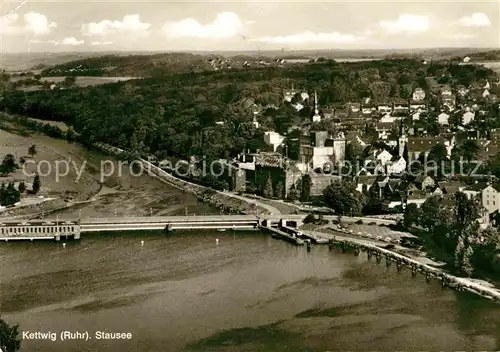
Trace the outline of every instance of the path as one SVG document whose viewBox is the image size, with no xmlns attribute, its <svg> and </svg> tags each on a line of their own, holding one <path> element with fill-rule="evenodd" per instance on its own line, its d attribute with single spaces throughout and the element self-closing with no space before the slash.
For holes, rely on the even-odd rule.
<svg viewBox="0 0 500 352">
<path fill-rule="evenodd" d="M 270 215 L 280 215 L 281 213 L 278 209 L 268 204 L 262 202 L 257 199 L 250 198 L 238 195 L 232 192 L 226 191 L 224 191 L 220 193 L 222 193 L 230 197 L 231 197 L 247 202 L 255 203 L 257 205 L 265 209 L 270 212 Z"/>
</svg>

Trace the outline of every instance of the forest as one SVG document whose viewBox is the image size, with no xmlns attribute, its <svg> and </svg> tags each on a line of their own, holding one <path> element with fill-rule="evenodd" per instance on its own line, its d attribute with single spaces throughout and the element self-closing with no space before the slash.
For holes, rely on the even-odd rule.
<svg viewBox="0 0 500 352">
<path fill-rule="evenodd" d="M 204 155 L 208 160 L 234 156 L 245 150 L 265 149 L 262 139 L 265 130 L 274 130 L 284 134 L 291 126 L 299 126 L 310 119 L 312 100 L 305 102 L 306 107 L 298 112 L 289 104 L 283 103 L 283 91 L 293 86 L 303 92 L 318 92 L 320 106 L 331 106 L 370 97 L 375 102 L 399 97 L 409 99 L 414 88 L 421 87 L 428 90 L 428 77 L 435 77 L 437 81 L 453 85 L 470 85 L 487 78 L 494 82 L 497 78 L 494 72 L 481 66 L 448 64 L 442 61 L 426 65 L 417 60 L 386 60 L 351 63 L 338 63 L 331 60 L 326 62 L 297 65 L 283 68 L 272 67 L 210 72 L 169 73 L 148 78 L 91 87 L 75 87 L 62 90 L 50 90 L 27 92 L 4 89 L 0 109 L 8 112 L 46 120 L 66 122 L 87 142 L 104 142 L 136 152 L 183 158 L 193 155 Z M 258 118 L 260 126 L 257 130 L 252 123 L 253 113 L 252 104 L 245 103 L 250 99 L 262 107 L 263 111 Z"/>
</svg>

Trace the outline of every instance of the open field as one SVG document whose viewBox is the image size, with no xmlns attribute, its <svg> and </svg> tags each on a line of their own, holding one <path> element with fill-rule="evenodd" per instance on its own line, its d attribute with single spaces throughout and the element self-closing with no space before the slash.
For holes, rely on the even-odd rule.
<svg viewBox="0 0 500 352">
<path fill-rule="evenodd" d="M 81 76 L 77 76 L 75 83 L 76 85 L 82 87 L 91 86 L 110 83 L 114 83 L 122 81 L 125 81 L 133 79 L 140 79 L 136 77 L 103 77 Z M 45 81 L 57 83 L 64 81 L 65 77 L 63 76 L 57 76 L 53 77 L 42 77 L 40 81 Z"/>
<path fill-rule="evenodd" d="M 498 73 L 500 73 L 500 61 L 492 61 L 490 62 L 478 62 L 478 64 L 482 65 Z"/>
</svg>

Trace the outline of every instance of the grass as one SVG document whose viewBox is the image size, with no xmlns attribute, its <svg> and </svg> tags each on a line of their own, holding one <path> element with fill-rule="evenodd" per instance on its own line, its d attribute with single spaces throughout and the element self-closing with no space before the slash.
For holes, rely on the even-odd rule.
<svg viewBox="0 0 500 352">
<path fill-rule="evenodd" d="M 42 188 L 39 195 L 49 196 L 61 199 L 70 198 L 75 201 L 86 200 L 93 196 L 96 200 L 79 209 L 69 209 L 59 214 L 66 217 L 78 217 L 80 209 L 82 217 L 92 216 L 113 217 L 116 209 L 116 216 L 149 216 L 151 211 L 156 215 L 182 215 L 187 207 L 189 213 L 213 213 L 213 208 L 207 205 L 201 204 L 193 197 L 145 174 L 138 176 L 131 175 L 127 164 L 118 170 L 118 161 L 114 158 L 95 151 L 90 151 L 77 143 L 69 143 L 65 140 L 56 139 L 31 131 L 30 137 L 22 136 L 18 132 L 25 129 L 10 122 L 0 120 L 0 159 L 9 153 L 14 155 L 17 160 L 28 155 L 28 148 L 34 144 L 37 150 L 34 160 L 38 162 L 44 160 L 54 167 L 56 161 L 68 159 L 76 164 L 80 172 L 85 162 L 84 171 L 80 180 L 76 182 L 77 173 L 71 169 L 67 176 L 62 176 L 57 180 L 54 172 L 45 176 L 41 175 Z M 8 177 L 0 177 L 0 181 L 25 181 L 29 190 L 34 177 L 26 176 L 19 170 Z M 102 162 L 111 161 L 115 168 L 115 172 L 100 183 Z M 34 165 L 30 165 L 26 170 L 32 173 Z M 42 172 L 47 171 L 47 167 L 40 167 Z M 2 124 L 7 126 L 8 131 L 1 128 Z"/>
<path fill-rule="evenodd" d="M 120 81 L 124 81 L 132 79 L 138 79 L 134 77 L 104 77 L 82 76 L 77 76 L 76 78 L 75 85 L 81 87 L 100 85 L 110 83 L 115 83 Z M 64 76 L 56 76 L 52 77 L 42 77 L 40 81 L 45 81 L 57 83 L 63 82 L 65 78 Z"/>
</svg>

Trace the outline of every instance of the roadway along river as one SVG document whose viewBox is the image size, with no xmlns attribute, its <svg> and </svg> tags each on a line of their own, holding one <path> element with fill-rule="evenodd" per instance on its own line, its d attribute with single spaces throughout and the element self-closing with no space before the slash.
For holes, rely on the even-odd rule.
<svg viewBox="0 0 500 352">
<path fill-rule="evenodd" d="M 129 332 L 133 335 L 130 341 L 43 341 L 23 340 L 22 351 L 54 352 L 117 351 L 346 351 L 413 351 L 500 350 L 500 306 L 466 293 L 457 293 L 448 289 L 442 290 L 439 282 L 426 283 L 423 277 L 412 278 L 407 268 L 398 274 L 394 266 L 387 269 L 384 263 L 368 262 L 364 254 L 358 257 L 315 245 L 309 254 L 304 247 L 296 247 L 258 232 L 243 233 L 215 232 L 211 233 L 175 233 L 170 236 L 156 234 L 124 235 L 120 236 L 100 235 L 83 238 L 80 243 L 68 242 L 65 249 L 61 243 L 9 243 L 0 245 L 0 312 L 9 323 L 19 322 L 22 330 L 34 332 L 88 331 L 92 337 L 95 331 Z"/>
</svg>

